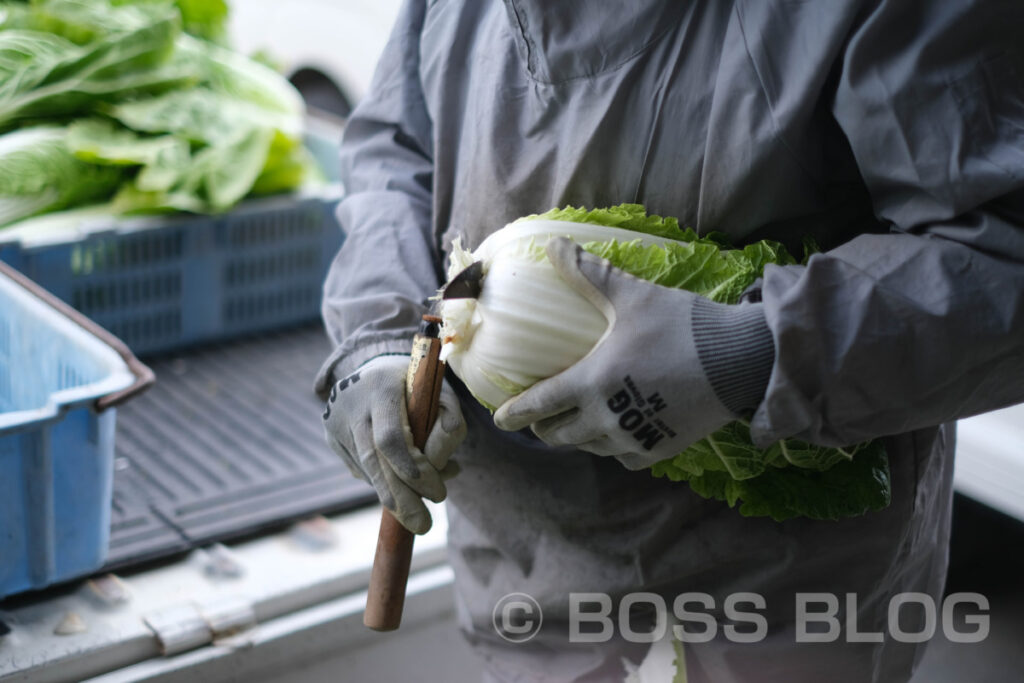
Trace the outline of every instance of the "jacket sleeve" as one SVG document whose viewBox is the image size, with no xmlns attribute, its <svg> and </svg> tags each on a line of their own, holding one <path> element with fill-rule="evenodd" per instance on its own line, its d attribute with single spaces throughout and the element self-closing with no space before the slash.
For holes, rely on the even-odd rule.
<svg viewBox="0 0 1024 683">
<path fill-rule="evenodd" d="M 377 67 L 368 95 L 358 104 L 347 123 L 340 154 L 341 177 L 345 192 L 337 213 L 346 238 L 329 271 L 324 288 L 322 315 L 334 349 L 318 374 L 314 387 L 321 396 L 337 380 L 375 356 L 391 353 L 408 353 L 422 314 L 427 310 L 425 299 L 435 293 L 440 284 L 440 254 L 432 233 L 432 133 L 419 78 L 419 42 L 425 8 L 424 0 L 408 0 L 403 7 Z"/>
<path fill-rule="evenodd" d="M 775 346 L 775 359 L 767 391 L 752 420 L 753 435 L 760 444 L 790 435 L 826 445 L 840 445 L 937 424 L 1024 401 L 1024 55 L 1016 28 L 1024 25 L 1024 3 L 972 2 L 943 3 L 896 0 L 874 3 L 847 44 L 831 110 L 849 143 L 878 217 L 892 226 L 891 234 L 865 234 L 798 267 L 768 267 L 761 294 Z"/>
</svg>

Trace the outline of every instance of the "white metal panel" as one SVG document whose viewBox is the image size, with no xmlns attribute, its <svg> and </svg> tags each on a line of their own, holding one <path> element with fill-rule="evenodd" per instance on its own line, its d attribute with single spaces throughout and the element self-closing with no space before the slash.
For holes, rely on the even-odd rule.
<svg viewBox="0 0 1024 683">
<path fill-rule="evenodd" d="M 177 657 L 154 659 L 82 683 L 193 683 L 197 681 L 244 681 L 248 683 L 311 683 L 421 681 L 443 681 L 447 683 L 477 683 L 481 678 L 481 664 L 458 632 L 454 621 L 450 567 L 441 566 L 411 575 L 402 628 L 392 633 L 377 633 L 367 630 L 360 621 L 366 592 L 330 601 L 261 625 L 257 629 Z"/>
<path fill-rule="evenodd" d="M 954 481 L 957 491 L 1006 514 L 1024 521 L 1024 404 L 962 420 L 958 423 L 957 446 Z"/>
<path fill-rule="evenodd" d="M 291 0 L 285 3 L 278 0 L 231 0 L 230 7 L 229 31 L 233 47 L 246 54 L 265 49 L 273 58 L 281 60 L 286 72 L 291 73 L 301 68 L 313 68 L 330 77 L 354 103 L 366 93 L 375 67 L 397 15 L 401 3 L 397 0 Z"/>
<path fill-rule="evenodd" d="M 214 614 L 226 597 L 249 602 L 257 625 L 366 590 L 379 527 L 380 509 L 375 507 L 328 518 L 317 518 L 291 526 L 287 531 L 242 543 L 214 554 L 195 550 L 185 560 L 124 577 L 120 597 L 87 582 L 65 594 L 48 594 L 0 612 L 0 619 L 12 628 L 10 634 L 0 638 L 0 681 L 30 681 L 40 683 L 80 681 L 161 656 L 161 645 L 154 631 L 145 623 L 147 618 L 178 606 L 195 607 L 182 613 Z M 436 524 L 428 534 L 417 537 L 412 566 L 415 571 L 445 564 L 446 522 L 443 506 L 428 503 Z M 85 631 L 62 636 L 54 631 L 73 613 L 85 626 Z M 364 597 L 354 597 L 352 605 L 361 614 Z M 228 552 L 235 571 L 222 571 Z"/>
</svg>

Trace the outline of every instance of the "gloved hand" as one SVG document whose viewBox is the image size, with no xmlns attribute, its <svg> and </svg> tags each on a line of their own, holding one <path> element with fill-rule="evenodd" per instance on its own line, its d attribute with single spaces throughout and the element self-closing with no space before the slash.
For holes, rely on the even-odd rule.
<svg viewBox="0 0 1024 683">
<path fill-rule="evenodd" d="M 629 469 L 640 469 L 674 455 L 736 418 L 740 410 L 756 407 L 764 394 L 775 352 L 761 304 L 722 305 L 685 290 L 668 288 L 631 276 L 564 238 L 548 241 L 548 258 L 566 282 L 600 309 L 609 321 L 609 329 L 590 353 L 565 371 L 542 381 L 500 406 L 493 416 L 497 427 L 513 431 L 529 426 L 546 444 L 569 445 L 600 455 L 613 455 Z"/>
<path fill-rule="evenodd" d="M 384 506 L 392 512 L 400 523 L 414 533 L 425 534 L 433 523 L 421 496 L 438 503 L 446 497 L 445 480 L 457 474 L 458 464 L 448 459 L 466 434 L 466 425 L 456 395 L 446 381 L 441 389 L 439 413 L 422 451 L 414 447 L 406 408 L 405 379 L 409 356 L 381 356 L 371 360 L 347 377 L 337 382 L 332 389 L 323 416 L 326 439 L 333 450 L 342 457 L 352 474 L 371 483 Z"/>
</svg>

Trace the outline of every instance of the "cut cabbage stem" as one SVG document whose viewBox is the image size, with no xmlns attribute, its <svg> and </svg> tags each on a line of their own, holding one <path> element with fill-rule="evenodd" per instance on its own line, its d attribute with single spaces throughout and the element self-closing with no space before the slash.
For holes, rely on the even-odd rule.
<svg viewBox="0 0 1024 683">
<path fill-rule="evenodd" d="M 492 409 L 540 380 L 563 371 L 588 353 L 607 330 L 608 320 L 594 305 L 565 282 L 547 259 L 545 245 L 553 237 L 567 237 L 580 244 L 614 241 L 636 243 L 640 248 L 672 242 L 685 243 L 654 235 L 608 226 L 564 221 L 535 219 L 518 221 L 490 235 L 474 252 L 468 252 L 457 238 L 454 244 L 448 272 L 449 280 L 477 260 L 483 263 L 482 289 L 478 298 L 441 300 L 440 309 L 444 323 L 441 333 L 443 357 L 479 401 Z"/>
</svg>

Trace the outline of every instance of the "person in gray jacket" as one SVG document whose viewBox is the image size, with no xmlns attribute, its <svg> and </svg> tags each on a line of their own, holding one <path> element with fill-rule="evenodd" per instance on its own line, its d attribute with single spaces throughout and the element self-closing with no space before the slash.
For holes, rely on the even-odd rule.
<svg viewBox="0 0 1024 683">
<path fill-rule="evenodd" d="M 926 646 L 891 637 L 890 598 L 911 591 L 940 601 L 947 561 L 955 419 L 1024 401 L 1024 42 L 1024 2 L 902 0 L 676 2 L 641 0 L 605 5 L 574 0 L 408 1 L 401 12 L 370 89 L 348 122 L 340 156 L 346 193 L 337 213 L 347 237 L 325 283 L 324 318 L 335 348 L 316 381 L 322 396 L 335 388 L 327 439 L 408 528 L 423 533 L 431 522 L 420 498 L 448 499 L 449 545 L 461 628 L 484 659 L 490 681 L 618 681 L 649 646 L 616 635 L 601 642 L 570 642 L 571 593 L 606 593 L 614 605 L 639 590 L 672 599 L 694 591 L 712 596 L 704 611 L 721 626 L 731 621 L 722 608 L 729 595 L 757 593 L 765 628 L 745 643 L 724 636 L 685 645 L 689 681 L 907 681 Z M 704 233 L 720 230 L 738 244 L 768 237 L 792 245 L 811 235 L 824 250 L 805 265 L 769 266 L 744 314 L 630 278 L 558 241 L 550 254 L 569 281 L 601 301 L 615 322 L 597 352 L 489 414 L 449 375 L 440 417 L 422 453 L 407 444 L 402 378 L 413 333 L 441 279 L 446 255 L 456 235 L 471 249 L 511 219 L 563 205 L 598 207 L 633 201 Z M 832 446 L 883 437 L 892 468 L 892 501 L 887 509 L 840 521 L 750 519 L 677 485 L 625 467 L 633 456 L 607 412 L 585 400 L 608 378 L 628 375 L 677 394 L 694 416 L 677 425 L 687 439 L 747 411 L 756 441 L 793 437 Z M 810 591 L 839 596 L 841 634 L 830 642 L 798 642 L 794 596 Z M 537 637 L 515 645 L 496 632 L 491 614 L 503 595 L 529 594 L 544 612 Z M 923 611 L 906 610 L 899 629 L 920 632 Z"/>
</svg>

